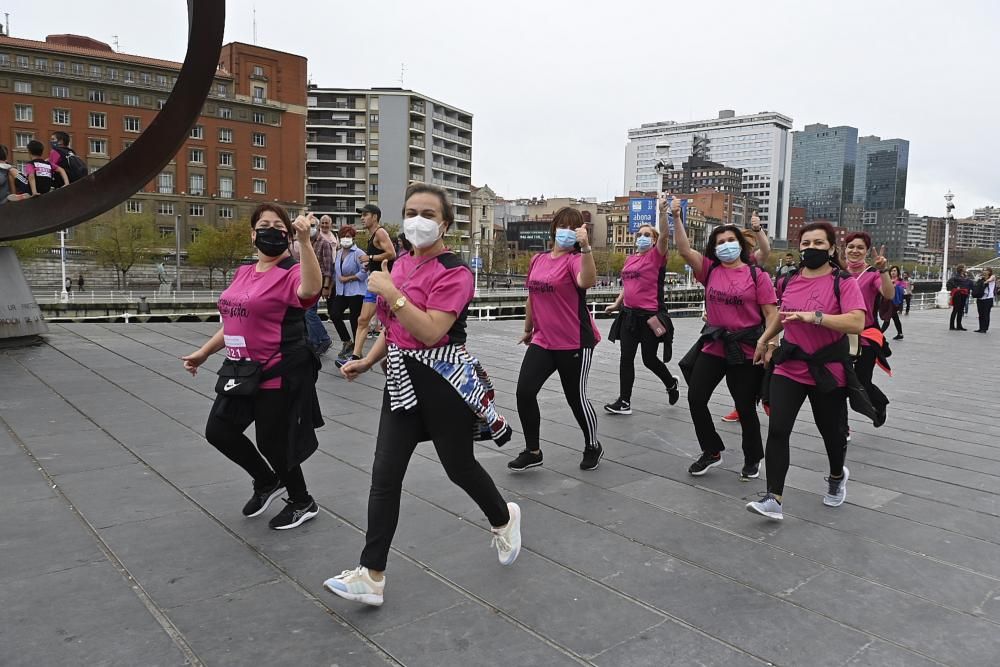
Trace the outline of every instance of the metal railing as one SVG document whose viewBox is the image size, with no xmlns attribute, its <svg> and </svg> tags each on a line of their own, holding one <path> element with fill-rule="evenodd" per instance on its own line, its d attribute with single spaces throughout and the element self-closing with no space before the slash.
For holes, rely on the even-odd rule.
<svg viewBox="0 0 1000 667">
<path fill-rule="evenodd" d="M 469 169 L 447 164 L 442 162 L 434 161 L 431 165 L 436 169 L 464 175 L 471 176 L 471 170 Z"/>
<path fill-rule="evenodd" d="M 446 122 L 467 130 L 472 130 L 471 124 L 453 117 L 437 112 L 433 112 L 433 118 Z"/>
<path fill-rule="evenodd" d="M 471 161 L 471 153 L 465 153 L 437 145 L 433 143 L 431 150 L 438 153 L 454 157 L 468 161 Z"/>
<path fill-rule="evenodd" d="M 431 133 L 435 136 L 458 143 L 471 146 L 472 141 L 471 138 L 467 138 L 438 129 L 433 129 Z"/>
</svg>

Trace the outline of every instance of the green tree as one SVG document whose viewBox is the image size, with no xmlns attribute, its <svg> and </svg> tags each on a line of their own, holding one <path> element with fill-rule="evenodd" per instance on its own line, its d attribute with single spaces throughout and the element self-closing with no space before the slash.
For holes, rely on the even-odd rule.
<svg viewBox="0 0 1000 667">
<path fill-rule="evenodd" d="M 39 255 L 43 250 L 58 246 L 58 238 L 54 242 L 51 235 L 45 235 L 32 237 L 11 241 L 7 241 L 0 243 L 0 247 L 12 247 L 18 259 L 22 262 L 33 259 Z"/>
<path fill-rule="evenodd" d="M 115 268 L 118 289 L 128 287 L 127 274 L 135 264 L 152 256 L 159 243 L 153 231 L 153 214 L 126 213 L 117 209 L 94 219 L 97 223 L 96 238 L 92 245 L 95 251 L 97 261 L 100 265 Z"/>
<path fill-rule="evenodd" d="M 213 280 L 216 270 L 222 275 L 223 284 L 227 283 L 229 273 L 241 264 L 243 260 L 251 251 L 249 228 L 243 223 L 234 221 L 219 227 L 207 227 L 188 247 L 188 260 L 192 265 L 207 268 L 209 275 L 209 289 L 213 289 Z"/>
<path fill-rule="evenodd" d="M 992 249 L 975 248 L 966 251 L 960 255 L 961 259 L 961 262 L 969 266 L 974 266 L 980 264 L 996 257 L 996 253 Z"/>
</svg>

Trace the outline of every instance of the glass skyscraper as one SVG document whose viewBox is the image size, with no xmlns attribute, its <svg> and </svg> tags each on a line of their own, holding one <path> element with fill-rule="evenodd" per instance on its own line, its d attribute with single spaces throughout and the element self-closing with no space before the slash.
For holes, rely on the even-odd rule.
<svg viewBox="0 0 1000 667">
<path fill-rule="evenodd" d="M 806 208 L 805 221 L 825 220 L 839 226 L 842 222 L 844 206 L 851 203 L 855 190 L 855 177 L 858 147 L 858 129 L 847 126 L 829 127 L 824 124 L 812 124 L 799 131 L 792 132 L 791 182 L 790 193 L 791 205 Z"/>
<path fill-rule="evenodd" d="M 890 139 L 882 140 L 877 136 L 869 136 L 858 139 L 857 168 L 853 197 L 853 203 L 862 204 L 866 210 L 903 209 L 905 205 L 909 142 L 901 139 Z"/>
</svg>

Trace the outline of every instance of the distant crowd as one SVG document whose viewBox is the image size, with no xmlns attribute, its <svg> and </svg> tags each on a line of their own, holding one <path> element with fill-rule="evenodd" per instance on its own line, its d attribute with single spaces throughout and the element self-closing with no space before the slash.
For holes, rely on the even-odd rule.
<svg viewBox="0 0 1000 667">
<path fill-rule="evenodd" d="M 30 159 L 24 163 L 23 173 L 8 161 L 12 158 L 10 149 L 4 145 L 0 145 L 0 204 L 8 201 L 15 202 L 46 194 L 53 189 L 67 185 L 86 176 L 88 172 L 86 164 L 69 146 L 70 138 L 66 132 L 58 131 L 51 135 L 47 157 L 43 143 L 34 139 L 26 145 Z"/>
</svg>

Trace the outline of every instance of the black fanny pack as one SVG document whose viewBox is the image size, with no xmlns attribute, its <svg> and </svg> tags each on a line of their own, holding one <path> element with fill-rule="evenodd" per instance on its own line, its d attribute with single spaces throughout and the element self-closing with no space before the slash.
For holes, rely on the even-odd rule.
<svg viewBox="0 0 1000 667">
<path fill-rule="evenodd" d="M 217 373 L 218 377 L 215 389 L 217 394 L 227 396 L 252 396 L 257 392 L 261 383 L 276 376 L 282 363 L 280 362 L 265 374 L 264 368 L 277 354 L 277 352 L 264 363 L 248 359 L 235 360 L 226 358 Z"/>
</svg>

